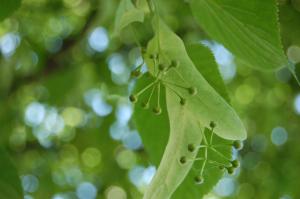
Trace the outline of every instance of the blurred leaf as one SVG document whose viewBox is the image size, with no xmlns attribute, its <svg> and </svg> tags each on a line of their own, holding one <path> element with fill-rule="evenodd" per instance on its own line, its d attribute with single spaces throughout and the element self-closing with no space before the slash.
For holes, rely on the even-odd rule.
<svg viewBox="0 0 300 199">
<path fill-rule="evenodd" d="M 4 19 L 10 15 L 20 6 L 21 2 L 21 0 L 1 0 L 0 5 L 0 21 Z"/>
<path fill-rule="evenodd" d="M 122 0 L 120 4 L 116 14 L 115 25 L 115 30 L 114 34 L 116 35 L 120 34 L 121 30 L 129 25 L 134 22 L 143 22 L 144 20 L 144 13 L 142 10 L 138 9 L 132 4 L 131 0 Z"/>
<path fill-rule="evenodd" d="M 275 0 L 250 0 L 235 1 L 229 0 L 191 0 L 191 8 L 196 19 L 208 34 L 210 36 L 217 41 L 221 43 L 234 54 L 249 65 L 257 69 L 267 70 L 271 70 L 287 66 L 287 60 L 283 52 L 280 40 L 280 35 L 277 20 L 277 9 Z"/>
<path fill-rule="evenodd" d="M 0 171 L 1 169 L 0 176 L 0 199 L 19 199 L 23 198 L 22 188 L 21 185 L 19 177 L 15 168 L 8 155 L 4 149 L 0 147 Z"/>
</svg>

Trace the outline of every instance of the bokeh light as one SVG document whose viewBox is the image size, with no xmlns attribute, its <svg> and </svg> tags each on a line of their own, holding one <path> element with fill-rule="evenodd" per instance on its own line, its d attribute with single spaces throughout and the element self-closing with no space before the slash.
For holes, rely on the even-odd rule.
<svg viewBox="0 0 300 199">
<path fill-rule="evenodd" d="M 278 146 L 280 146 L 286 143 L 286 142 L 288 138 L 288 134 L 286 130 L 284 129 L 286 128 L 280 127 L 276 127 L 272 130 L 271 135 L 271 139 L 272 143 Z"/>
<path fill-rule="evenodd" d="M 97 195 L 97 188 L 92 183 L 88 182 L 83 182 L 79 184 L 76 190 L 76 194 L 79 199 L 95 199 Z"/>
<path fill-rule="evenodd" d="M 109 40 L 106 29 L 102 27 L 96 27 L 92 32 L 90 35 L 88 39 L 89 44 L 92 49 L 98 52 L 102 52 L 106 50 L 109 44 Z"/>
</svg>

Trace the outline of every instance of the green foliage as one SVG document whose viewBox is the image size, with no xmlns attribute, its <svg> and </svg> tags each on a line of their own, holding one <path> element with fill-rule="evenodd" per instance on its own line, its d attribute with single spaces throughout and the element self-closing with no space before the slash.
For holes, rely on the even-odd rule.
<svg viewBox="0 0 300 199">
<path fill-rule="evenodd" d="M 209 1 L 211 0 L 192 0 L 190 4 L 195 18 L 208 34 L 212 38 L 221 43 L 231 51 L 235 55 L 242 60 L 249 66 L 263 70 L 271 70 L 287 66 L 287 60 L 283 52 L 280 40 L 280 34 L 278 24 L 277 9 L 275 0 L 266 0 L 262 1 L 258 0 L 252 1 L 245 0 L 241 1 L 223 0 Z"/>
<path fill-rule="evenodd" d="M 60 0 L 42 1 L 30 0 L 22 2 L 22 7 L 9 19 L 16 1 L 3 0 L 0 4 L 0 66 L 0 142 L 9 153 L 0 151 L 0 198 L 23 198 L 18 177 L 27 176 L 32 180 L 23 180 L 25 198 L 79 198 L 82 182 L 89 185 L 88 194 L 94 194 L 96 199 L 113 198 L 116 193 L 119 198 L 139 199 L 143 197 L 157 199 L 161 198 L 188 199 L 201 198 L 206 194 L 211 198 L 300 198 L 299 183 L 293 179 L 300 178 L 296 168 L 299 163 L 299 146 L 296 139 L 299 128 L 299 90 L 287 69 L 273 70 L 287 66 L 293 74 L 300 74 L 299 57 L 299 0 L 278 0 L 278 6 L 274 0 L 210 0 L 103 0 L 81 1 Z M 222 182 L 227 180 L 234 181 L 233 193 L 221 197 L 222 183 L 212 189 L 223 176 Z M 240 116 L 250 132 L 246 141 L 239 141 L 245 137 L 245 130 L 233 107 Z M 212 53 L 199 41 L 208 41 L 219 65 L 215 63 Z M 240 149 L 244 145 L 244 149 L 238 155 L 238 160 L 232 160 L 233 150 Z M 19 176 L 8 158 L 8 153 L 16 164 Z M 230 50 L 235 55 L 227 56 L 221 45 Z M 152 163 L 159 169 L 149 185 L 154 169 Z M 275 71 L 266 75 L 254 69 Z M 241 167 L 237 176 L 234 171 L 241 163 Z M 221 75 L 227 79 L 225 86 Z"/>
<path fill-rule="evenodd" d="M 182 42 L 157 16 L 154 20 L 153 27 L 156 33 L 155 37 L 149 42 L 146 56 L 146 60 L 150 73 L 155 77 L 154 84 L 157 80 L 159 85 L 161 82 L 166 88 L 166 100 L 170 129 L 170 137 L 156 175 L 146 192 L 144 198 L 169 198 L 184 179 L 193 165 L 193 161 L 189 161 L 185 165 L 181 165 L 179 161 L 182 156 L 188 159 L 194 159 L 198 153 L 189 153 L 187 147 L 189 144 L 200 145 L 202 137 L 201 128 L 204 129 L 204 125 L 214 121 L 219 125 L 215 128 L 219 131 L 215 133 L 227 139 L 245 139 L 245 131 L 243 126 L 238 117 L 230 107 L 207 82 L 198 71 L 189 57 Z M 144 140 L 145 148 L 150 143 L 149 149 L 154 146 L 155 139 L 151 140 L 148 134 Z M 213 57 L 209 54 L 211 59 L 209 62 L 205 61 L 202 63 L 198 60 L 199 67 L 211 63 L 215 65 Z M 149 133 L 149 129 L 139 128 L 142 134 Z M 158 67 L 162 65 L 171 65 L 166 71 L 160 72 L 166 68 Z M 187 103 L 183 105 L 180 103 L 183 98 Z M 167 129 L 164 129 L 162 135 L 166 135 L 165 133 Z M 159 150 L 156 157 L 161 154 L 161 150 Z M 207 53 L 208 49 L 204 48 L 202 50 Z M 156 121 L 152 126 L 159 124 Z M 176 61 L 177 68 L 173 66 Z M 150 151 L 154 153 L 155 147 Z"/>
<path fill-rule="evenodd" d="M 0 199 L 19 199 L 23 198 L 23 194 L 21 185 L 19 177 L 17 171 L 15 167 L 11 161 L 8 154 L 7 153 L 1 146 L 0 148 L 0 163 L 1 161 L 0 168 Z"/>
<path fill-rule="evenodd" d="M 1 3 L 0 10 L 0 21 L 1 21 L 13 13 L 20 5 L 21 4 L 21 0 L 1 0 L 0 5 Z"/>
<path fill-rule="evenodd" d="M 123 29 L 129 25 L 134 22 L 143 22 L 144 20 L 144 14 L 143 10 L 137 8 L 132 4 L 131 0 L 122 0 L 116 13 L 115 26 L 115 35 L 121 34 L 120 33 L 122 29 Z"/>
</svg>

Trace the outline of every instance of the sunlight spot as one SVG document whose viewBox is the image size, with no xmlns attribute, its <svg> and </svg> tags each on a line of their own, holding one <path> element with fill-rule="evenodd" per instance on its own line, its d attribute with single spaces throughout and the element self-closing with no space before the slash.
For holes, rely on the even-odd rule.
<svg viewBox="0 0 300 199">
<path fill-rule="evenodd" d="M 142 144 L 142 141 L 140 136 L 137 131 L 133 131 L 125 135 L 122 140 L 125 147 L 129 149 L 136 150 L 140 148 L 141 148 Z"/>
<path fill-rule="evenodd" d="M 106 29 L 102 27 L 98 27 L 93 30 L 88 39 L 88 42 L 91 48 L 96 51 L 98 52 L 102 52 L 106 50 L 109 44 L 109 40 Z"/>
<path fill-rule="evenodd" d="M 272 131 L 271 135 L 271 139 L 272 143 L 278 146 L 280 146 L 286 143 L 286 142 L 288 138 L 288 134 L 286 130 L 284 129 L 286 128 L 280 127 L 275 127 Z"/>
<path fill-rule="evenodd" d="M 96 148 L 88 148 L 86 149 L 85 149 L 81 156 L 82 159 L 85 166 L 86 165 L 88 167 L 92 168 L 98 166 L 100 164 L 101 160 L 101 156 L 102 156 L 100 151 Z"/>
<path fill-rule="evenodd" d="M 123 136 L 124 138 L 129 132 L 130 131 L 128 126 L 126 125 L 121 124 L 118 122 L 114 122 L 110 127 L 109 131 L 110 133 L 110 137 L 111 135 L 112 139 L 117 140 L 122 140 Z"/>
<path fill-rule="evenodd" d="M 35 126 L 39 126 L 37 125 L 41 124 L 44 119 L 46 112 L 45 106 L 43 104 L 36 102 L 32 102 L 26 107 L 25 116 L 25 123 L 30 126 L 34 127 Z"/>
<path fill-rule="evenodd" d="M 122 125 L 126 125 L 130 119 L 132 115 L 133 112 L 131 104 L 122 104 L 118 105 L 118 107 L 116 111 L 116 115 L 118 122 Z"/>
<path fill-rule="evenodd" d="M 300 115 L 300 94 L 298 94 L 295 98 L 294 103 L 294 107 L 297 114 Z"/>
<path fill-rule="evenodd" d="M 234 179 L 226 177 L 224 178 L 222 178 L 215 187 L 214 190 L 216 193 L 218 195 L 222 197 L 227 197 L 233 194 L 235 190 L 235 183 Z"/>
<path fill-rule="evenodd" d="M 107 103 L 106 102 L 101 91 L 97 89 L 91 89 L 87 91 L 84 96 L 84 99 L 87 105 L 89 105 L 98 116 L 105 116 L 109 115 L 112 111 L 112 106 Z"/>
<path fill-rule="evenodd" d="M 17 47 L 20 43 L 20 39 L 21 40 L 19 35 L 14 33 L 8 33 L 1 37 L 0 40 L 0 50 L 4 56 L 5 57 L 9 57 L 13 55 Z"/>
<path fill-rule="evenodd" d="M 21 176 L 21 181 L 23 189 L 26 192 L 32 193 L 36 191 L 37 191 L 39 185 L 39 181 L 37 177 L 33 175 L 23 175 L 25 176 Z"/>
<path fill-rule="evenodd" d="M 125 190 L 120 187 L 116 186 L 112 186 L 110 187 L 105 191 L 106 193 L 106 199 L 125 199 L 127 198 L 127 194 L 126 194 Z"/>
<path fill-rule="evenodd" d="M 290 46 L 287 50 L 287 55 L 290 61 L 294 63 L 299 63 L 300 61 L 300 47 L 295 45 Z"/>
<path fill-rule="evenodd" d="M 58 114 L 56 109 L 55 108 L 51 108 L 47 113 L 44 122 L 45 130 L 49 131 L 49 132 L 57 134 L 57 133 L 61 132 L 64 128 L 64 121 L 62 117 Z"/>
<path fill-rule="evenodd" d="M 76 194 L 79 199 L 95 199 L 97 195 L 97 189 L 92 183 L 88 182 L 84 182 L 80 184 L 79 185 L 76 190 Z"/>
</svg>

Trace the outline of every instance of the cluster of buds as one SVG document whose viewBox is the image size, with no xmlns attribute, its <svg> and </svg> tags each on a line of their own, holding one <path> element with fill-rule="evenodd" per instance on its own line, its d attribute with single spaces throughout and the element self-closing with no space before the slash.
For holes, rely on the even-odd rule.
<svg viewBox="0 0 300 199">
<path fill-rule="evenodd" d="M 225 144 L 219 145 L 213 143 L 214 129 L 216 126 L 215 122 L 210 122 L 210 129 L 209 129 L 211 133 L 210 137 L 201 132 L 203 136 L 203 141 L 201 145 L 197 146 L 193 144 L 188 144 L 187 149 L 188 152 L 191 153 L 197 152 L 198 150 L 203 149 L 204 151 L 204 157 L 195 158 L 191 160 L 187 159 L 187 157 L 182 155 L 179 159 L 179 163 L 184 166 L 187 162 L 192 161 L 200 161 L 202 162 L 201 169 L 198 175 L 195 176 L 194 180 L 196 184 L 200 184 L 204 183 L 204 174 L 207 164 L 209 164 L 214 165 L 212 166 L 220 169 L 220 170 L 224 171 L 226 170 L 228 174 L 234 174 L 236 169 L 240 167 L 240 163 L 238 159 L 233 160 L 229 158 L 221 152 L 218 148 L 221 147 L 231 147 L 237 150 L 241 150 L 243 146 L 243 142 L 236 140 L 229 144 Z M 224 161 L 220 162 L 214 160 L 209 157 L 209 153 L 208 150 L 216 154 L 222 159 L 224 159 Z"/>
<path fill-rule="evenodd" d="M 167 62 L 163 62 L 160 58 L 160 53 L 149 54 L 149 58 L 153 61 L 154 69 L 154 78 L 152 82 L 147 85 L 142 89 L 136 93 L 129 95 L 129 99 L 132 103 L 136 103 L 139 101 L 139 97 L 150 89 L 149 95 L 146 101 L 141 101 L 141 106 L 145 109 L 149 109 L 151 100 L 152 100 L 154 94 L 157 93 L 157 101 L 156 105 L 152 109 L 153 113 L 157 115 L 161 114 L 162 110 L 160 104 L 161 90 L 161 86 L 163 86 L 168 89 L 169 89 L 173 92 L 179 97 L 179 101 L 180 105 L 185 105 L 187 101 L 178 91 L 178 89 L 184 89 L 189 95 L 193 96 L 197 94 L 197 88 L 192 86 L 187 86 L 179 85 L 175 83 L 171 82 L 165 80 L 165 76 L 170 70 L 174 70 L 178 75 L 177 68 L 181 66 L 179 60 L 170 60 Z M 132 70 L 132 76 L 139 78 L 142 74 L 141 69 L 144 62 L 137 67 L 133 72 Z M 143 55 L 147 52 L 142 51 Z M 187 85 L 186 81 L 185 82 Z"/>
</svg>

